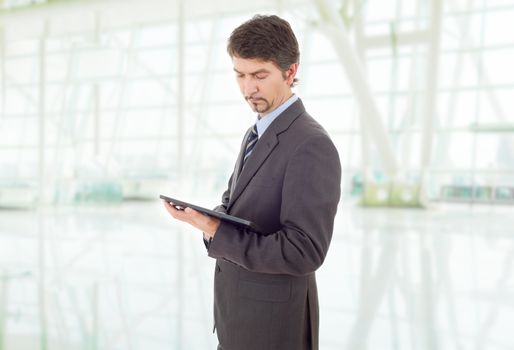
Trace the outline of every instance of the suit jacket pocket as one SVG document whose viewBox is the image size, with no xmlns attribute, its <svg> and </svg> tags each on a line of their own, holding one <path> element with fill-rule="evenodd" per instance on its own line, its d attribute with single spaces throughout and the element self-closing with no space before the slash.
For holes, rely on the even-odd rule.
<svg viewBox="0 0 514 350">
<path fill-rule="evenodd" d="M 291 281 L 279 281 L 271 283 L 262 283 L 253 281 L 239 280 L 238 293 L 240 297 L 251 299 L 259 301 L 274 302 L 285 302 L 289 301 L 291 293 Z"/>
</svg>

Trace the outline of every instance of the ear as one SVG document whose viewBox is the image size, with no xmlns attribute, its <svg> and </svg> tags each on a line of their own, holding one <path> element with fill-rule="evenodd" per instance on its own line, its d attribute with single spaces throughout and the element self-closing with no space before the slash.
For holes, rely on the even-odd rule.
<svg viewBox="0 0 514 350">
<path fill-rule="evenodd" d="M 297 73 L 299 65 L 299 63 L 293 63 L 286 72 L 286 80 L 288 85 L 291 86 Z"/>
</svg>

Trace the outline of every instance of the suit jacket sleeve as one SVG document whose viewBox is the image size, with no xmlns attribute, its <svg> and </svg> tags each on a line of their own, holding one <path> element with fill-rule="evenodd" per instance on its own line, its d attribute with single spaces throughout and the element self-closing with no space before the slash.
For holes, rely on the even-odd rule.
<svg viewBox="0 0 514 350">
<path fill-rule="evenodd" d="M 286 167 L 283 184 L 280 217 L 281 229 L 268 235 L 263 235 L 222 221 L 211 243 L 208 253 L 210 257 L 225 259 L 252 271 L 265 273 L 299 275 L 307 274 L 314 271 L 323 263 L 331 240 L 335 215 L 340 196 L 341 168 L 338 153 L 331 140 L 325 135 L 318 135 L 304 141 L 293 154 Z"/>
</svg>

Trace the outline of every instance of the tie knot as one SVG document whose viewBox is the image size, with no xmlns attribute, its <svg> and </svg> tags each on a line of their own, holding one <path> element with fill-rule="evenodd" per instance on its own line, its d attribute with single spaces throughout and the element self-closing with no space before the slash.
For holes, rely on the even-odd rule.
<svg viewBox="0 0 514 350">
<path fill-rule="evenodd" d="M 253 135 L 258 136 L 258 133 L 256 124 L 254 124 L 251 130 L 251 131 Z"/>
</svg>

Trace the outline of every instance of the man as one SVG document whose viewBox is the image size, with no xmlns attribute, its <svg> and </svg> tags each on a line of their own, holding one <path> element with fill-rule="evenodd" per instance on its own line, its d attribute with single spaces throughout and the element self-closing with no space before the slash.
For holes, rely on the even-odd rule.
<svg viewBox="0 0 514 350">
<path fill-rule="evenodd" d="M 334 220 L 340 195 L 341 168 L 337 151 L 326 132 L 306 111 L 301 101 L 292 91 L 299 63 L 299 52 L 297 40 L 288 22 L 276 16 L 256 16 L 234 30 L 228 41 L 228 49 L 241 92 L 253 111 L 259 115 L 256 124 L 246 132 L 234 170 L 222 199 L 222 204 L 215 209 L 251 221 L 260 226 L 261 232 L 236 226 L 190 209 L 179 211 L 165 201 L 166 208 L 173 217 L 186 222 L 203 231 L 209 256 L 216 259 L 214 286 L 214 317 L 219 343 L 218 350 L 285 350 L 318 349 L 318 302 L 315 272 L 324 261 L 331 239 Z"/>
</svg>

